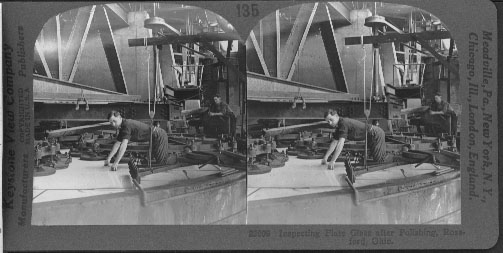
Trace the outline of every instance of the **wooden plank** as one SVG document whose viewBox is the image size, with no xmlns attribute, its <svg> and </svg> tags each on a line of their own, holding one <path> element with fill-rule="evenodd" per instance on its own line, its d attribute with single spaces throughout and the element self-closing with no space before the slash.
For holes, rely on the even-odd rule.
<svg viewBox="0 0 503 253">
<path fill-rule="evenodd" d="M 400 42 L 407 42 L 417 40 L 417 38 L 424 40 L 429 40 L 444 39 L 451 38 L 450 32 L 446 31 L 431 31 L 427 32 L 416 33 L 398 34 L 390 34 L 374 36 L 363 36 L 363 44 L 383 43 Z M 345 37 L 345 45 L 362 45 L 361 37 Z"/>
<path fill-rule="evenodd" d="M 55 130 L 47 132 L 48 138 L 55 138 L 64 136 L 69 135 L 74 135 L 82 133 L 94 128 L 101 128 L 105 126 L 110 126 L 110 122 L 102 122 L 104 123 L 100 123 L 89 125 L 75 127 L 63 129 Z"/>
<path fill-rule="evenodd" d="M 429 106 L 420 106 L 422 107 L 412 108 L 403 109 L 399 112 L 402 114 L 409 114 L 413 113 L 424 112 L 428 110 L 429 110 Z"/>
<path fill-rule="evenodd" d="M 264 130 L 266 137 L 279 135 L 282 134 L 286 134 L 291 133 L 302 130 L 318 128 L 320 126 L 328 124 L 326 121 L 320 121 L 318 122 L 311 123 L 305 124 L 301 124 L 283 127 L 276 128 L 272 128 L 265 130 Z"/>
<path fill-rule="evenodd" d="M 207 107 L 201 107 L 203 108 L 199 108 L 188 110 L 182 110 L 181 113 L 184 117 L 185 116 L 195 114 L 199 114 L 207 112 L 209 108 Z"/>
</svg>

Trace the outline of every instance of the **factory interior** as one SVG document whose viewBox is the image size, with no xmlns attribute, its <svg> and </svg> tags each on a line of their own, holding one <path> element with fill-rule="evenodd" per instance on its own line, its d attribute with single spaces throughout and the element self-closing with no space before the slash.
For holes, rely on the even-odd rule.
<svg viewBox="0 0 503 253">
<path fill-rule="evenodd" d="M 412 6 L 386 2 L 292 2 L 289 7 L 271 11 L 258 22 L 245 38 L 224 17 L 204 8 L 167 2 L 131 2 L 84 5 L 56 14 L 45 23 L 35 42 L 33 71 L 34 153 L 32 225 L 157 225 L 180 224 L 461 224 L 461 198 L 459 144 L 461 106 L 458 52 L 452 35 L 441 19 L 426 11 Z"/>
<path fill-rule="evenodd" d="M 461 101 L 458 96 L 459 82 L 459 70 L 458 53 L 454 39 L 440 19 L 426 11 L 410 6 L 378 2 L 314 2 L 294 5 L 271 12 L 255 25 L 246 41 L 248 140 L 248 224 L 461 224 L 459 154 L 459 141 Z"/>
<path fill-rule="evenodd" d="M 58 13 L 46 22 L 36 40 L 34 52 L 33 94 L 35 118 L 35 159 L 33 187 L 32 225 L 197 224 L 244 224 L 246 216 L 246 77 L 245 46 L 231 24 L 215 13 L 198 7 L 167 3 L 129 2 L 84 6 Z M 121 117 L 118 129 L 111 126 L 112 120 Z M 116 143 L 120 143 L 120 150 L 114 149 Z M 127 139 L 126 145 L 118 140 Z"/>
</svg>

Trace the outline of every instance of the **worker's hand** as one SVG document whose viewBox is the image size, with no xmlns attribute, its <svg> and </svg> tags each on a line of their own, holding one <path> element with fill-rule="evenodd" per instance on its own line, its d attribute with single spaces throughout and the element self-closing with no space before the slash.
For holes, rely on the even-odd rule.
<svg viewBox="0 0 503 253">
<path fill-rule="evenodd" d="M 327 163 L 327 159 L 325 158 L 323 158 L 321 162 L 322 165 L 326 165 Z"/>
<path fill-rule="evenodd" d="M 110 164 L 110 159 L 107 158 L 104 163 L 104 166 L 109 166 Z"/>
<path fill-rule="evenodd" d="M 329 162 L 327 169 L 330 170 L 334 170 L 335 166 L 335 161 L 330 161 L 332 162 Z"/>
<path fill-rule="evenodd" d="M 432 115 L 435 113 L 431 110 L 429 110 L 429 114 Z"/>
<path fill-rule="evenodd" d="M 111 167 L 111 171 L 117 171 L 118 163 L 116 163 L 114 162 Z"/>
<path fill-rule="evenodd" d="M 213 116 L 215 115 L 211 112 L 209 112 L 209 116 Z"/>
</svg>

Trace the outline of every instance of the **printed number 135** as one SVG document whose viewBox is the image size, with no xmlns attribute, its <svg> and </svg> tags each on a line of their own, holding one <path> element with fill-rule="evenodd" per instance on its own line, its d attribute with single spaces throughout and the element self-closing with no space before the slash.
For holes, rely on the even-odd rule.
<svg viewBox="0 0 503 253">
<path fill-rule="evenodd" d="M 259 15 L 258 6 L 258 4 L 237 4 L 236 6 L 238 13 L 238 17 L 249 17 L 250 15 L 254 17 Z"/>
</svg>

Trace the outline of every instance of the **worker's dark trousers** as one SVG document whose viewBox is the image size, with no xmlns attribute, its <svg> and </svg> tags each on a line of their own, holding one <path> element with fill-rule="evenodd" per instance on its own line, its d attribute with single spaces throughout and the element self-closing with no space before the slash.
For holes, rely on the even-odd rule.
<svg viewBox="0 0 503 253">
<path fill-rule="evenodd" d="M 152 127 L 152 157 L 156 159 L 156 164 L 161 164 L 159 165 L 168 164 L 169 153 L 168 146 L 168 136 L 164 129 L 163 129 L 159 127 Z"/>
<path fill-rule="evenodd" d="M 386 151 L 385 134 L 383 130 L 379 127 L 373 126 L 369 132 L 369 138 L 368 142 L 372 156 L 374 161 L 379 162 L 383 162 L 386 157 Z"/>
</svg>

